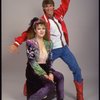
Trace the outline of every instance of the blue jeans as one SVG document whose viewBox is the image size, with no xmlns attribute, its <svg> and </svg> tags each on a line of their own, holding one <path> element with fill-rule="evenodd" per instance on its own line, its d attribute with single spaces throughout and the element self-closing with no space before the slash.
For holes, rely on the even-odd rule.
<svg viewBox="0 0 100 100">
<path fill-rule="evenodd" d="M 78 82 L 82 82 L 83 78 L 82 80 L 81 70 L 74 56 L 70 50 L 67 45 L 61 48 L 53 49 L 52 52 L 52 59 L 53 61 L 57 59 L 57 58 L 61 58 L 68 66 L 71 71 L 72 71 L 74 77 L 74 81 L 75 80 Z"/>
</svg>

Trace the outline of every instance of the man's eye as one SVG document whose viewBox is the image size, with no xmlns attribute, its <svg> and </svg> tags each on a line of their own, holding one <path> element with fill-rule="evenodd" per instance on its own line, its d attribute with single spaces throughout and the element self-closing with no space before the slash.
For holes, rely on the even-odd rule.
<svg viewBox="0 0 100 100">
<path fill-rule="evenodd" d="M 45 30 L 45 28 L 41 28 L 44 30 Z"/>
</svg>

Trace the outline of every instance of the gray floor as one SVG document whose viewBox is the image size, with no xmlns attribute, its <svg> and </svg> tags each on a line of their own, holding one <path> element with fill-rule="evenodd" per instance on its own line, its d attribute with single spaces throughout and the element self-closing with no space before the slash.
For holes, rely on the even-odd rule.
<svg viewBox="0 0 100 100">
<path fill-rule="evenodd" d="M 11 55 L 5 58 L 3 58 L 2 69 L 2 100 L 26 100 L 26 98 L 27 97 L 23 96 L 23 85 L 25 81 L 25 71 L 26 63 L 25 59 L 21 59 L 23 58 L 21 54 L 16 54 L 14 59 L 13 60 L 13 55 Z M 98 97 L 99 96 L 98 93 L 98 72 L 96 72 L 92 70 L 92 72 L 87 69 L 86 71 L 84 68 L 85 67 L 81 67 L 84 79 L 84 96 L 85 100 L 99 100 Z M 57 70 L 63 72 L 65 81 L 64 83 L 65 93 L 65 99 L 63 100 L 76 100 L 75 97 L 76 93 L 75 88 L 73 83 L 73 79 L 71 71 L 68 69 L 67 65 L 65 65 L 59 58 L 56 62 L 55 60 L 54 66 L 55 66 L 57 67 L 53 67 Z M 54 100 L 56 100 L 55 98 Z"/>
</svg>

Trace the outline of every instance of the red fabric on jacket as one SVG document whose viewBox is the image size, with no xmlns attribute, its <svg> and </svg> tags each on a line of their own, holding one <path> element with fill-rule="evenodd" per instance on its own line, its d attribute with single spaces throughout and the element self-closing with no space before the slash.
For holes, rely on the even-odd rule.
<svg viewBox="0 0 100 100">
<path fill-rule="evenodd" d="M 22 35 L 16 38 L 15 38 L 15 43 L 14 44 L 16 44 L 18 46 L 22 44 L 25 41 L 26 41 L 27 38 L 27 32 L 25 31 L 21 34 Z M 18 44 L 16 44 L 16 41 Z M 20 44 L 18 45 L 18 44 Z"/>
</svg>

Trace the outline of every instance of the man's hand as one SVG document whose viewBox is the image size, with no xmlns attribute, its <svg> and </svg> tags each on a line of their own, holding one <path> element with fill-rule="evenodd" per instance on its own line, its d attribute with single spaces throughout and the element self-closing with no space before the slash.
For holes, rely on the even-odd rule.
<svg viewBox="0 0 100 100">
<path fill-rule="evenodd" d="M 14 53 L 18 51 L 18 47 L 13 44 L 10 46 L 9 47 L 9 51 L 10 53 Z"/>
</svg>

